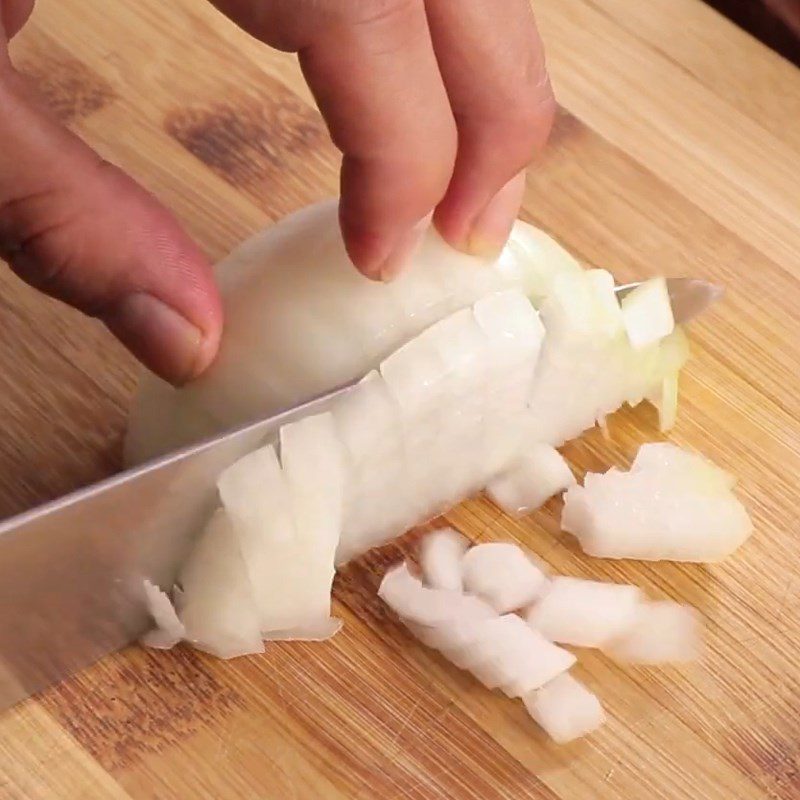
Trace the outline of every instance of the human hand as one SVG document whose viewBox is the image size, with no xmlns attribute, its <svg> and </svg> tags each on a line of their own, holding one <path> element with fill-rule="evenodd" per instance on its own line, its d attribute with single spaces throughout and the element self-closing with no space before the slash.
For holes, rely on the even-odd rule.
<svg viewBox="0 0 800 800">
<path fill-rule="evenodd" d="M 385 279 L 396 273 L 419 238 L 431 211 L 440 233 L 456 248 L 479 254 L 499 253 L 518 212 L 524 187 L 523 170 L 548 137 L 555 105 L 529 0 L 256 0 L 211 0 L 218 8 L 257 38 L 278 49 L 297 52 L 303 72 L 336 143 L 343 153 L 340 217 L 348 252 L 355 265 L 368 276 Z"/>
<path fill-rule="evenodd" d="M 522 197 L 524 178 L 520 173 L 548 134 L 555 106 L 527 0 L 393 0 L 334 0 L 325 6 L 314 0 L 217 0 L 216 4 L 244 28 L 273 46 L 299 52 L 301 65 L 337 144 L 343 151 L 341 221 L 348 252 L 359 270 L 374 278 L 390 278 L 404 262 L 431 211 L 442 235 L 458 248 L 481 253 L 497 251 L 505 240 Z M 100 319 L 146 366 L 176 384 L 201 374 L 216 355 L 223 315 L 208 263 L 166 210 L 125 174 L 105 162 L 40 108 L 8 59 L 4 45 L 26 22 L 34 0 L 0 0 L 0 253 L 28 283 Z"/>
<path fill-rule="evenodd" d="M 6 42 L 27 22 L 34 0 L 0 0 L 0 254 L 26 282 L 101 320 L 146 366 L 176 384 L 201 373 L 216 354 L 222 323 L 222 310 L 210 266 L 198 247 L 187 236 L 167 210 L 128 176 L 104 161 L 83 142 L 60 125 L 37 101 L 27 83 L 14 71 L 7 54 Z"/>
</svg>

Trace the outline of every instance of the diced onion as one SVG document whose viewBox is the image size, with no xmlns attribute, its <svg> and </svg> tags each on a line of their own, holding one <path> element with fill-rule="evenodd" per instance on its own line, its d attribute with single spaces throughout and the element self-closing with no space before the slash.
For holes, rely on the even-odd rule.
<svg viewBox="0 0 800 800">
<path fill-rule="evenodd" d="M 662 339 L 671 333 L 675 324 L 666 281 L 662 276 L 644 282 L 626 295 L 621 303 L 623 321 L 630 343 L 638 351 Z"/>
<path fill-rule="evenodd" d="M 640 590 L 636 586 L 585 580 L 563 576 L 556 576 L 551 579 L 543 597 L 528 611 L 527 621 L 551 641 L 582 647 L 602 648 L 612 641 L 621 637 L 634 626 L 637 620 L 637 613 L 644 599 Z"/>
<path fill-rule="evenodd" d="M 627 633 L 608 647 L 607 652 L 617 660 L 643 664 L 679 663 L 693 661 L 700 657 L 702 650 L 702 630 L 700 618 L 695 609 L 669 600 L 645 603 L 639 607 L 634 625 Z"/>
<path fill-rule="evenodd" d="M 464 589 L 483 598 L 501 614 L 530 605 L 543 591 L 547 583 L 547 577 L 541 568 L 519 546 L 509 543 L 498 543 L 493 542 L 476 545 L 465 553 L 462 562 Z"/>
<path fill-rule="evenodd" d="M 597 697 L 580 682 L 566 672 L 557 677 L 542 688 L 525 696 L 522 701 L 533 718 L 556 743 L 563 744 L 584 736 L 600 727 L 606 720 L 606 715 Z"/>
<path fill-rule="evenodd" d="M 461 591 L 463 587 L 462 568 L 462 558 L 468 546 L 467 539 L 451 528 L 444 528 L 433 532 L 425 537 L 422 541 L 420 549 L 420 564 L 425 584 L 431 588 Z"/>
<path fill-rule="evenodd" d="M 261 638 L 259 615 L 238 542 L 229 519 L 223 509 L 218 509 L 212 517 L 179 575 L 179 582 L 182 588 L 180 619 L 185 628 L 185 638 L 196 647 L 222 658 L 228 658 L 265 651 Z"/>
<path fill-rule="evenodd" d="M 486 493 L 491 499 L 506 512 L 514 516 L 520 516 L 539 507 L 551 497 L 567 489 L 576 483 L 574 475 L 566 462 L 557 450 L 549 445 L 538 443 L 528 448 L 512 467 L 487 484 Z"/>
<path fill-rule="evenodd" d="M 185 629 L 178 616 L 168 595 L 157 586 L 148 580 L 144 580 L 143 584 L 146 606 L 156 626 L 142 637 L 142 643 L 149 647 L 160 649 L 169 649 L 185 637 Z"/>
<path fill-rule="evenodd" d="M 598 557 L 713 562 L 722 559 L 738 548 L 752 534 L 752 523 L 744 507 L 731 491 L 731 477 L 702 457 L 669 444 L 643 445 L 631 470 L 626 473 L 612 469 L 604 475 L 587 474 L 583 487 L 575 486 L 566 491 L 561 525 L 563 529 L 576 535 L 585 552 Z"/>
</svg>

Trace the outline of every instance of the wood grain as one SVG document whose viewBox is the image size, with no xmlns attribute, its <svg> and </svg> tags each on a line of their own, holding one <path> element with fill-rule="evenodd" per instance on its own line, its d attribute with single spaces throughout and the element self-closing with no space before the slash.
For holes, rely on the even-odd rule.
<svg viewBox="0 0 800 800">
<path fill-rule="evenodd" d="M 684 669 L 622 669 L 596 653 L 581 653 L 579 673 L 602 697 L 612 720 L 597 736 L 563 748 L 547 742 L 518 704 L 496 696 L 414 643 L 376 599 L 375 588 L 386 565 L 413 549 L 419 531 L 348 566 L 335 580 L 335 610 L 347 622 L 343 634 L 323 645 L 279 644 L 260 656 L 224 663 L 182 649 L 162 655 L 130 647 L 0 717 L 0 798 L 274 798 L 467 798 L 720 800 L 800 797 L 800 500 L 800 190 L 800 73 L 696 0 L 539 0 L 536 4 L 561 108 L 551 147 L 529 174 L 524 213 L 591 265 L 609 267 L 622 279 L 659 273 L 699 275 L 727 284 L 727 300 L 693 327 L 694 356 L 682 380 L 683 407 L 673 438 L 703 451 L 741 477 L 741 494 L 756 519 L 756 537 L 734 558 L 720 566 L 596 562 L 586 558 L 559 531 L 557 501 L 522 521 L 509 520 L 484 500 L 469 500 L 447 518 L 473 539 L 517 539 L 562 573 L 635 581 L 653 594 L 693 602 L 708 618 L 708 654 L 701 663 Z M 292 57 L 267 50 L 195 0 L 85 0 L 81 4 L 40 0 L 32 22 L 14 45 L 14 58 L 63 121 L 164 199 L 215 259 L 254 229 L 336 189 L 338 159 Z M 118 466 L 120 439 L 136 377 L 133 362 L 98 325 L 30 291 L 6 271 L 0 272 L 0 515 L 10 514 L 108 474 Z M 628 463 L 640 442 L 657 437 L 654 415 L 643 409 L 613 418 L 610 441 L 594 431 L 566 450 L 578 469 Z"/>
</svg>

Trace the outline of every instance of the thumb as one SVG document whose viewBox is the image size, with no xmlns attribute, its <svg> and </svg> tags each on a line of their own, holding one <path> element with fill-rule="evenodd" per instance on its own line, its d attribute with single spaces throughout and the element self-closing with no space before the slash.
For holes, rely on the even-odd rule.
<svg viewBox="0 0 800 800">
<path fill-rule="evenodd" d="M 85 143 L 62 127 L 31 99 L 25 81 L 6 63 L 0 65 L 0 254 L 20 277 L 33 286 L 101 320 L 122 343 L 150 369 L 175 384 L 198 376 L 216 355 L 222 323 L 220 302 L 208 261 L 164 207 L 124 173 L 100 159 Z"/>
</svg>

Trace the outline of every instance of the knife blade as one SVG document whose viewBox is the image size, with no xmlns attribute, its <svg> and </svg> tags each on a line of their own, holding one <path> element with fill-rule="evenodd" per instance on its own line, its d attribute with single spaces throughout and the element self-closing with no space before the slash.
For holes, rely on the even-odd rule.
<svg viewBox="0 0 800 800">
<path fill-rule="evenodd" d="M 16 516 L 0 523 L 0 711 L 136 639 L 149 623 L 143 592 L 143 580 L 170 587 L 194 537 L 215 505 L 217 476 L 228 466 L 278 432 L 280 426 L 306 415 L 323 411 L 336 398 L 349 390 L 351 384 L 270 418 L 259 420 L 154 460 Z M 668 285 L 675 318 L 686 322 L 720 296 L 721 290 L 709 283 L 690 279 L 670 279 Z M 640 284 L 628 284 L 615 289 L 620 297 Z"/>
<path fill-rule="evenodd" d="M 119 474 L 0 523 L 0 711 L 138 638 L 149 624 L 143 593 L 144 578 L 163 586 L 171 586 L 192 541 L 216 502 L 216 481 L 222 470 L 278 432 L 281 426 L 303 416 L 323 411 L 331 401 L 351 387 L 343 387 L 278 415 L 249 424 Z"/>
</svg>

